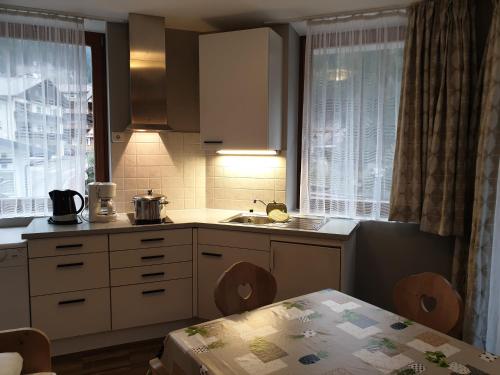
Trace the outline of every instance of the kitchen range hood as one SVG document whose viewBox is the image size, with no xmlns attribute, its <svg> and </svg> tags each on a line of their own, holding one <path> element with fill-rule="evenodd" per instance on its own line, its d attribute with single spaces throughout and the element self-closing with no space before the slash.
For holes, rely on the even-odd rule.
<svg viewBox="0 0 500 375">
<path fill-rule="evenodd" d="M 130 100 L 131 122 L 128 129 L 134 131 L 172 131 L 167 123 L 166 78 L 165 35 L 164 18 L 160 17 L 137 14 L 129 14 L 130 72 Z"/>
</svg>

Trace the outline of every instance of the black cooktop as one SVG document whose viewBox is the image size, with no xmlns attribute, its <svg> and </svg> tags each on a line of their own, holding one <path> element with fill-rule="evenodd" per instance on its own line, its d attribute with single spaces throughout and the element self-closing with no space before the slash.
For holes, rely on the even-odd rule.
<svg viewBox="0 0 500 375">
<path fill-rule="evenodd" d="M 135 217 L 134 213 L 126 213 L 129 220 L 132 225 L 142 225 L 163 224 L 170 224 L 174 222 L 168 217 L 162 218 L 164 219 L 154 220 L 136 220 Z"/>
</svg>

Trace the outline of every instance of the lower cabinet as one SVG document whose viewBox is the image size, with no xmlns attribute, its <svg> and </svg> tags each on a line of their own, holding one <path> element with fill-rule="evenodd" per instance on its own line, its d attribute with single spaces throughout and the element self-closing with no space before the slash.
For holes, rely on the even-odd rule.
<svg viewBox="0 0 500 375">
<path fill-rule="evenodd" d="M 112 309 L 112 326 L 113 330 L 122 329 L 190 318 L 192 317 L 192 278 L 167 281 L 117 287 L 111 287 Z"/>
<path fill-rule="evenodd" d="M 217 281 L 224 271 L 235 263 L 242 261 L 246 261 L 254 264 L 269 270 L 269 251 L 255 250 L 209 245 L 199 245 L 198 250 L 198 317 L 211 320 L 220 317 L 221 315 L 214 302 L 214 291 Z"/>
<path fill-rule="evenodd" d="M 174 229 L 168 230 L 136 232 L 115 234 L 110 234 L 110 269 L 112 331 L 192 318 L 193 314 L 193 264 L 192 229 Z"/>
<path fill-rule="evenodd" d="M 272 258 L 271 263 L 272 272 L 276 279 L 278 288 L 277 292 L 276 301 L 294 297 L 324 289 L 329 288 L 340 290 L 341 282 L 341 249 L 337 247 L 329 247 L 282 242 L 271 241 L 271 254 Z"/>
<path fill-rule="evenodd" d="M 110 313 L 109 287 L 91 290 L 54 294 L 49 295 L 32 297 L 31 302 L 32 326 L 45 332 L 51 340 L 107 331 L 111 330 Z"/>
</svg>

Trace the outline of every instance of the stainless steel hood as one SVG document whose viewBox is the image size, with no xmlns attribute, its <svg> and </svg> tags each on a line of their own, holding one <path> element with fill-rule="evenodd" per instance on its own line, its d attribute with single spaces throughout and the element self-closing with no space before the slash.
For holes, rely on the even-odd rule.
<svg viewBox="0 0 500 375">
<path fill-rule="evenodd" d="M 171 128 L 167 125 L 166 78 L 165 42 L 164 17 L 149 16 L 137 14 L 129 14 L 130 71 L 130 97 L 131 119 L 130 130 L 145 131 L 171 131 Z"/>
</svg>

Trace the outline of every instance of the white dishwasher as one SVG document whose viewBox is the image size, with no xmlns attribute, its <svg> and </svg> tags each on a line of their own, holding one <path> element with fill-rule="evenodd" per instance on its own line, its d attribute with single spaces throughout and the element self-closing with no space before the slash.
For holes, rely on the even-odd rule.
<svg viewBox="0 0 500 375">
<path fill-rule="evenodd" d="M 26 248 L 14 248 L 10 249 L 0 249 L 0 330 L 11 329 L 30 326 L 29 297 L 27 254 Z"/>
</svg>

